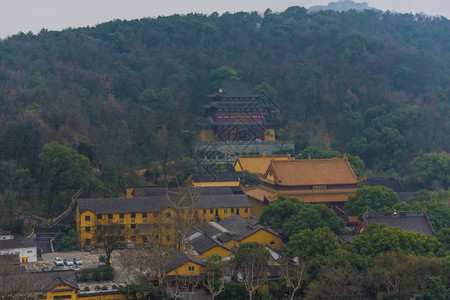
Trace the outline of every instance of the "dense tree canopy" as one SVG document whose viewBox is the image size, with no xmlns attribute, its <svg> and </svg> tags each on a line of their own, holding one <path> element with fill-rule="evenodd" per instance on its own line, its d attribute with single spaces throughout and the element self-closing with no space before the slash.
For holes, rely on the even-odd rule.
<svg viewBox="0 0 450 300">
<path fill-rule="evenodd" d="M 101 170 L 100 179 L 112 195 L 117 194 L 134 179 L 125 175 L 130 169 L 154 167 L 155 163 L 168 166 L 171 160 L 191 155 L 192 143 L 197 140 L 203 112 L 199 107 L 209 101 L 206 95 L 216 91 L 221 80 L 245 80 L 259 92 L 265 92 L 281 109 L 284 118 L 277 120 L 276 137 L 281 140 L 295 140 L 297 152 L 306 157 L 325 154 L 311 148 L 331 149 L 326 157 L 346 153 L 357 175 L 362 177 L 365 167 L 372 174 L 396 174 L 402 176 L 414 174 L 410 161 L 423 153 L 448 153 L 450 149 L 450 103 L 450 51 L 448 34 L 450 23 L 447 19 L 374 11 L 324 12 L 310 14 L 302 7 L 292 7 L 278 14 L 268 10 L 263 15 L 257 13 L 191 14 L 126 21 L 115 20 L 93 27 L 63 30 L 59 32 L 43 30 L 37 35 L 21 33 L 0 41 L 0 184 L 1 190 L 11 189 L 10 182 L 16 170 L 27 170 L 18 177 L 18 190 L 23 181 L 30 182 L 31 189 L 18 191 L 20 198 L 37 200 L 43 197 L 35 185 L 47 181 L 40 169 L 39 155 L 43 146 L 54 140 L 75 149 Z M 436 160 L 425 155 L 414 164 L 418 182 L 410 178 L 413 185 L 436 188 L 448 188 L 447 171 L 436 169 Z M 169 132 L 169 139 L 162 138 L 161 132 Z"/>
<path fill-rule="evenodd" d="M 424 188 L 431 189 L 446 189 L 450 188 L 450 155 L 446 153 L 439 154 L 437 153 L 429 153 L 419 156 L 413 159 L 412 163 L 415 168 L 418 179 Z"/>
<path fill-rule="evenodd" d="M 354 239 L 350 245 L 351 252 L 354 253 L 366 256 L 374 257 L 378 254 L 389 250 L 399 252 L 411 253 L 424 256 L 438 251 L 439 243 L 437 239 L 415 231 L 407 232 L 398 228 L 391 227 L 383 224 L 370 224 L 359 236 Z"/>
<path fill-rule="evenodd" d="M 450 53 L 447 34 L 450 25 L 447 19 L 372 11 L 342 13 L 327 11 L 309 15 L 302 7 L 292 7 L 281 13 L 267 12 L 263 15 L 257 13 L 191 14 L 126 21 L 115 20 L 93 27 L 66 30 L 59 32 L 43 30 L 37 35 L 20 33 L 0 42 L 0 127 L 5 129 L 0 136 L 0 160 L 16 159 L 35 176 L 36 151 L 52 137 L 65 144 L 73 144 L 74 131 L 88 137 L 98 151 L 102 166 L 112 162 L 107 154 L 117 134 L 121 134 L 120 145 L 111 155 L 118 157 L 126 150 L 133 154 L 123 156 L 124 162 L 142 166 L 157 159 L 151 150 L 155 143 L 156 127 L 166 125 L 186 154 L 196 133 L 195 126 L 202 114 L 199 106 L 207 101 L 205 95 L 214 91 L 221 80 L 244 80 L 267 94 L 283 108 L 286 119 L 280 124 L 287 137 L 296 139 L 299 150 L 321 142 L 342 153 L 346 152 L 360 156 L 369 168 L 382 172 L 397 168 L 421 152 L 449 151 L 448 100 L 450 75 L 448 70 Z M 31 118 L 22 114 L 31 112 L 39 116 Z M 17 130 L 28 126 L 30 130 Z"/>
<path fill-rule="evenodd" d="M 348 200 L 345 205 L 345 210 L 348 216 L 357 216 L 361 217 L 363 213 L 367 211 L 374 212 L 379 212 L 390 211 L 393 206 L 399 201 L 397 194 L 391 189 L 383 186 L 363 186 L 357 190 L 356 195 L 349 195 Z"/>
<path fill-rule="evenodd" d="M 94 177 L 92 168 L 88 158 L 80 154 L 73 148 L 61 145 L 57 142 L 52 142 L 44 145 L 39 156 L 42 168 L 42 174 L 41 179 L 43 184 L 44 194 L 46 197 L 48 210 L 52 213 L 57 208 L 65 207 L 67 204 L 61 194 L 68 189 L 74 191 L 81 189 L 97 188 L 99 185 L 98 180 Z"/>
<path fill-rule="evenodd" d="M 294 234 L 298 233 L 300 230 L 309 229 L 313 230 L 322 227 L 327 227 L 336 233 L 342 233 L 344 226 L 344 221 L 336 215 L 336 213 L 331 209 L 322 204 L 309 204 L 301 201 L 295 198 L 291 198 L 280 196 L 277 200 L 270 202 L 269 205 L 264 208 L 260 220 L 264 222 L 276 229 L 281 229 L 284 235 L 288 238 Z"/>
</svg>

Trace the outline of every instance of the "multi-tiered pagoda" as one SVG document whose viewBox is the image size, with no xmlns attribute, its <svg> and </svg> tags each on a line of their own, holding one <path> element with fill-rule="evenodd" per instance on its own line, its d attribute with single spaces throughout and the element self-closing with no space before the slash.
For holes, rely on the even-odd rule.
<svg viewBox="0 0 450 300">
<path fill-rule="evenodd" d="M 238 82 L 223 82 L 216 93 L 207 96 L 213 101 L 202 106 L 206 110 L 205 121 L 203 124 L 200 137 L 202 142 L 250 142 L 275 141 L 275 135 L 273 125 L 273 114 L 277 112 L 275 105 L 262 93 L 254 93 L 246 82 Z"/>
</svg>

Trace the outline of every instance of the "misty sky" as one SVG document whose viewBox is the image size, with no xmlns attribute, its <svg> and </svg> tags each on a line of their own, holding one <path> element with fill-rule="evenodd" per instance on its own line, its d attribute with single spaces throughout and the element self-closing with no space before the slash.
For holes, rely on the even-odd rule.
<svg viewBox="0 0 450 300">
<path fill-rule="evenodd" d="M 162 15 L 181 14 L 192 12 L 197 12 L 209 14 L 215 11 L 222 13 L 227 11 L 231 12 L 242 11 L 263 11 L 269 8 L 275 12 L 282 11 L 291 6 L 298 6 L 309 7 L 313 5 L 325 5 L 329 2 L 337 0 L 212 0 L 91 0 L 0 0 L 0 40 L 21 31 L 37 33 L 43 28 L 50 30 L 60 30 L 70 27 L 74 28 L 79 27 L 91 26 L 115 19 L 125 19 L 129 20 Z M 383 10 L 418 13 L 423 12 L 429 15 L 442 15 L 450 19 L 450 0 L 355 0 L 355 2 L 366 2 L 371 6 Z"/>
</svg>

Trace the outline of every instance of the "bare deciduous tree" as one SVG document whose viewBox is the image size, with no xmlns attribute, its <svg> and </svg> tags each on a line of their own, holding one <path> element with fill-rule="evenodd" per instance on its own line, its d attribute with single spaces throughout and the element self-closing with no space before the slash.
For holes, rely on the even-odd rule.
<svg viewBox="0 0 450 300">
<path fill-rule="evenodd" d="M 240 275 L 238 273 L 238 280 L 244 283 L 246 289 L 249 293 L 249 298 L 251 300 L 254 292 L 266 282 L 268 273 L 267 263 L 269 259 L 270 255 L 269 251 L 262 245 L 254 242 L 250 243 L 245 243 L 240 246 L 235 256 L 235 266 Z"/>
<path fill-rule="evenodd" d="M 212 300 L 213 299 L 223 292 L 225 288 L 225 280 L 226 271 L 229 266 L 229 262 L 222 260 L 220 256 L 214 255 L 206 259 L 205 264 L 206 262 L 206 276 L 205 285 L 207 289 L 210 292 Z"/>
<path fill-rule="evenodd" d="M 281 265 L 280 267 L 281 275 L 286 282 L 286 286 L 289 290 L 289 299 L 293 300 L 297 291 L 301 288 L 303 284 L 305 279 L 308 266 L 306 260 L 298 256 L 293 258 L 285 252 L 281 259 Z"/>
<path fill-rule="evenodd" d="M 109 266 L 111 257 L 113 251 L 117 249 L 118 244 L 123 243 L 128 233 L 128 229 L 123 224 L 119 224 L 111 222 L 107 224 L 97 225 L 95 233 L 93 237 L 95 242 L 98 247 L 104 250 L 106 259 L 105 260 L 105 265 Z"/>
</svg>

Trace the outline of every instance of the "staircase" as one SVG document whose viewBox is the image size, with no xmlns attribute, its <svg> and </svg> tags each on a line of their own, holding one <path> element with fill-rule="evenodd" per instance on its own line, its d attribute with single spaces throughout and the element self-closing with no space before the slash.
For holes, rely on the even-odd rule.
<svg viewBox="0 0 450 300">
<path fill-rule="evenodd" d="M 53 252 L 53 248 L 51 242 L 51 241 L 54 237 L 56 235 L 57 231 L 56 227 L 54 228 L 34 228 L 34 231 L 36 243 L 38 248 L 41 249 L 41 253 L 43 254 L 45 253 L 49 253 Z"/>
<path fill-rule="evenodd" d="M 37 246 L 41 251 L 42 254 L 54 252 L 52 241 L 58 231 L 58 225 L 62 224 L 66 225 L 71 223 L 75 217 L 76 209 L 76 201 L 82 192 L 80 188 L 72 198 L 72 200 L 68 208 L 60 215 L 52 220 L 51 226 L 47 227 L 34 227 L 34 233 Z"/>
</svg>

